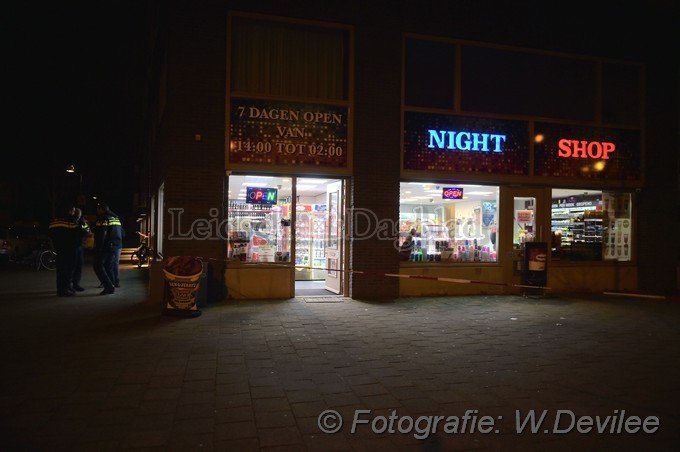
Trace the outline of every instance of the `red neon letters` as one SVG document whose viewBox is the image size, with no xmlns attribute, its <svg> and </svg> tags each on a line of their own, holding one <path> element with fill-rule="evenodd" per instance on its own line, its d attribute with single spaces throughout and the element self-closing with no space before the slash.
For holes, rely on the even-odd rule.
<svg viewBox="0 0 680 452">
<path fill-rule="evenodd" d="M 616 150 L 614 143 L 606 142 L 600 142 L 594 141 L 590 142 L 583 140 L 575 140 L 561 139 L 558 143 L 558 156 L 565 158 L 571 157 L 580 158 L 584 158 L 601 159 L 605 160 L 609 159 L 609 154 Z"/>
</svg>

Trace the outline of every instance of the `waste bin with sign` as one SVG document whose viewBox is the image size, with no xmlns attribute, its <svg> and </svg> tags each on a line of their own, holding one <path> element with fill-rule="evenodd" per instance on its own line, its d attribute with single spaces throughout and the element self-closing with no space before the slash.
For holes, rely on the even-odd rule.
<svg viewBox="0 0 680 452">
<path fill-rule="evenodd" d="M 199 295 L 200 285 L 204 270 L 203 264 L 201 260 L 192 256 L 171 256 L 164 264 L 163 271 L 165 278 L 165 292 L 164 296 L 165 306 L 163 313 L 169 315 L 187 317 L 195 317 L 201 315 L 197 302 L 197 298 Z"/>
<path fill-rule="evenodd" d="M 525 242 L 524 259 L 522 271 L 521 282 L 522 286 L 530 286 L 523 288 L 525 294 L 543 294 L 543 290 L 547 285 L 547 262 L 548 244 L 545 242 Z M 531 286 L 537 287 L 534 290 Z"/>
</svg>

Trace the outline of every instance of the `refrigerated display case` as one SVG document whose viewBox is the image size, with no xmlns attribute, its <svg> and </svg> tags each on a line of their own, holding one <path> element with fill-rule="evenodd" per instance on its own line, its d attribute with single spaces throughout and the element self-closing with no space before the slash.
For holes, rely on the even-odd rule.
<svg viewBox="0 0 680 452">
<path fill-rule="evenodd" d="M 325 237 L 327 214 L 324 204 L 304 204 L 297 206 L 296 219 L 295 256 L 296 276 L 295 280 L 321 280 L 325 278 L 325 260 L 326 256 L 325 251 Z"/>
<path fill-rule="evenodd" d="M 326 254 L 325 250 L 326 236 L 325 238 L 327 215 L 325 211 L 318 211 L 313 213 L 312 218 L 312 228 L 311 232 L 312 236 L 312 245 L 311 249 L 312 255 L 312 279 L 325 279 L 325 270 L 321 270 L 325 267 Z"/>
</svg>

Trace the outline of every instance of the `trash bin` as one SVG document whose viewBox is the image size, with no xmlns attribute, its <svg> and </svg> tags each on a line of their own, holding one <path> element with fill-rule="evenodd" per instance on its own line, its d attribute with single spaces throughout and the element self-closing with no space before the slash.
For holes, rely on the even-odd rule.
<svg viewBox="0 0 680 452">
<path fill-rule="evenodd" d="M 194 317 L 198 316 L 202 313 L 198 308 L 197 299 L 199 293 L 201 280 L 204 270 L 203 264 L 201 260 L 192 256 L 171 256 L 164 264 L 163 271 L 165 278 L 165 307 L 163 313 L 169 315 L 188 317 Z"/>
<path fill-rule="evenodd" d="M 547 262 L 548 244 L 545 242 L 525 242 L 523 269 L 522 267 L 522 285 L 524 285 L 524 293 L 542 294 L 544 289 L 547 284 Z"/>
</svg>

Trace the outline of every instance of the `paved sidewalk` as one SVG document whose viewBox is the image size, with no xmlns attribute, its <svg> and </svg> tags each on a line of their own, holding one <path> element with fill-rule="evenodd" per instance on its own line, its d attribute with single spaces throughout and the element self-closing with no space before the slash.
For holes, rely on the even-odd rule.
<svg viewBox="0 0 680 452">
<path fill-rule="evenodd" d="M 390 302 L 313 302 L 300 299 L 211 304 L 196 319 L 162 316 L 162 307 L 146 302 L 146 270 L 122 265 L 122 287 L 114 295 L 100 296 L 90 267 L 85 270 L 85 292 L 73 298 L 54 297 L 54 273 L 0 268 L 0 324 L 2 355 L 0 406 L 0 451 L 214 450 L 219 451 L 438 451 L 677 451 L 680 447 L 680 303 L 663 300 L 571 297 L 537 298 L 491 296 L 403 299 Z M 320 431 L 319 415 L 332 409 L 345 419 L 340 431 L 331 435 Z M 654 431 L 654 418 L 661 424 L 654 433 L 634 432 L 636 416 L 647 422 L 647 430 Z M 327 429 L 338 424 L 330 411 L 320 425 Z M 533 434 L 527 418 L 537 424 L 545 411 L 544 423 Z M 367 421 L 351 432 L 354 416 Z M 436 416 L 447 416 L 436 425 L 427 424 Z"/>
</svg>

